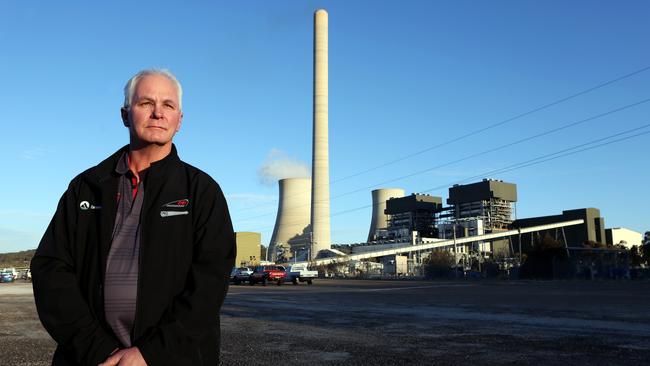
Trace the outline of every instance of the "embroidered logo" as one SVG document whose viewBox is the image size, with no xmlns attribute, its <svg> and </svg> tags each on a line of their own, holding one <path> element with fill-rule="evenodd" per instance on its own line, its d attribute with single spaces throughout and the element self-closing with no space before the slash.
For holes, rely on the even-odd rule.
<svg viewBox="0 0 650 366">
<path fill-rule="evenodd" d="M 163 207 L 174 208 L 184 208 L 188 206 L 189 204 L 189 199 L 182 199 L 178 200 L 172 201 L 163 205 Z"/>
<path fill-rule="evenodd" d="M 87 210 L 91 209 L 92 210 L 100 209 L 103 207 L 99 206 L 92 205 L 87 201 L 82 201 L 79 206 L 81 210 Z"/>
<path fill-rule="evenodd" d="M 161 211 L 160 214 L 161 217 L 169 217 L 176 216 L 185 215 L 189 214 L 189 211 Z"/>
</svg>

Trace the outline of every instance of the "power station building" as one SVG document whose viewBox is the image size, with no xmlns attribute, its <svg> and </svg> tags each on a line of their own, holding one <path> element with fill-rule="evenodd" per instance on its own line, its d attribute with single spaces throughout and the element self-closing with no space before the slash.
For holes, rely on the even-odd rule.
<svg viewBox="0 0 650 366">
<path fill-rule="evenodd" d="M 586 242 L 606 243 L 605 222 L 603 217 L 601 217 L 600 210 L 596 208 L 581 208 L 583 209 L 565 210 L 559 215 L 528 218 L 515 220 L 512 224 L 512 228 L 521 228 L 579 219 L 585 220 L 583 224 L 565 228 L 560 231 L 552 233 L 553 237 L 557 237 L 566 240 L 568 246 L 580 247 Z M 513 241 L 517 246 L 521 244 L 524 251 L 534 245 L 534 234 L 524 234 L 519 237 L 513 237 Z"/>
<path fill-rule="evenodd" d="M 451 206 L 445 208 L 446 213 L 440 216 L 444 220 L 439 226 L 439 238 L 445 238 L 464 237 L 495 233 L 508 230 L 514 219 L 516 209 L 515 205 L 517 200 L 517 188 L 515 184 L 499 180 L 483 179 L 482 181 L 465 185 L 455 185 L 449 188 L 449 197 L 446 202 Z M 506 239 L 487 242 L 477 242 L 475 250 L 483 254 L 490 253 L 508 256 L 511 243 Z M 471 248 L 461 248 L 461 252 L 468 252 Z"/>
<path fill-rule="evenodd" d="M 613 245 L 620 244 L 624 246 L 629 249 L 633 246 L 641 246 L 643 242 L 643 235 L 639 232 L 634 231 L 629 229 L 620 227 L 612 228 L 605 229 L 606 241 L 608 245 Z"/>
<path fill-rule="evenodd" d="M 391 239 L 402 238 L 408 238 L 416 231 L 419 237 L 437 238 L 437 232 L 436 226 L 438 213 L 442 210 L 442 198 L 434 196 L 413 193 L 411 195 L 399 198 L 392 198 L 386 201 L 386 206 L 385 213 L 388 217 L 387 224 L 386 236 Z"/>
<path fill-rule="evenodd" d="M 337 246 L 340 251 L 359 258 L 374 258 L 368 254 L 375 254 L 384 274 L 399 275 L 406 273 L 419 273 L 422 263 L 432 250 L 444 250 L 454 253 L 455 262 L 467 269 L 480 269 L 487 256 L 499 260 L 502 264 L 511 263 L 519 251 L 526 252 L 549 230 L 557 241 L 565 238 L 569 247 L 578 246 L 587 241 L 604 243 L 606 236 L 604 226 L 605 222 L 598 209 L 590 208 L 564 211 L 559 215 L 520 219 L 516 219 L 517 188 L 515 184 L 497 180 L 485 179 L 479 182 L 449 187 L 448 206 L 443 207 L 442 198 L 423 194 L 414 193 L 408 196 L 387 198 L 382 216 L 379 209 L 386 197 L 400 194 L 403 190 L 373 190 L 373 216 L 371 221 L 370 240 L 365 243 Z M 611 236 L 610 242 L 619 238 L 616 234 L 627 234 L 623 230 L 616 228 L 606 232 Z M 636 233 L 630 240 L 636 242 L 640 234 Z M 484 238 L 472 238 L 487 234 L 497 234 Z M 402 254 L 396 254 L 395 249 L 403 249 Z M 512 229 L 527 229 L 517 232 Z M 434 249 L 439 241 L 441 245 Z"/>
<path fill-rule="evenodd" d="M 483 227 L 488 232 L 495 230 L 506 230 L 513 221 L 514 205 L 517 200 L 517 189 L 515 184 L 496 180 L 485 179 L 480 182 L 464 185 L 455 185 L 449 189 L 449 197 L 446 202 L 452 207 L 451 212 L 454 220 L 460 220 L 470 218 L 475 218 L 483 220 Z"/>
<path fill-rule="evenodd" d="M 255 232 L 235 232 L 237 253 L 235 261 L 235 266 L 251 266 L 260 262 L 261 246 L 261 233 Z"/>
<path fill-rule="evenodd" d="M 398 197 L 404 190 L 390 189 L 373 190 L 373 212 L 368 243 L 350 246 L 351 253 L 360 253 L 397 247 L 401 245 L 413 245 L 438 241 L 446 239 L 469 237 L 508 230 L 514 219 L 515 205 L 517 198 L 516 184 L 495 180 L 485 179 L 482 181 L 465 185 L 455 185 L 449 189 L 448 207 L 444 207 L 442 197 L 414 193 L 408 196 Z M 486 242 L 480 241 L 463 244 L 456 247 L 456 252 L 467 259 L 472 255 L 480 255 L 485 256 L 497 253 L 508 255 L 511 246 L 508 238 Z M 420 264 L 426 253 L 413 253 L 408 255 L 409 268 Z M 382 216 L 380 210 L 385 199 L 385 208 Z M 382 258 L 383 261 L 395 259 Z"/>
<path fill-rule="evenodd" d="M 314 12 L 313 58 L 312 178 L 287 178 L 279 181 L 279 202 L 275 225 L 269 245 L 270 260 L 276 260 L 279 246 L 289 249 L 296 257 L 301 252 L 300 260 L 313 260 L 348 254 L 367 253 L 356 257 L 366 259 L 376 255 L 396 275 L 412 271 L 431 250 L 451 250 L 474 263 L 489 255 L 513 256 L 515 246 L 519 248 L 533 245 L 535 237 L 552 226 L 556 238 L 559 233 L 569 246 L 578 246 L 586 242 L 611 243 L 636 241 L 641 234 L 617 227 L 605 231 L 604 220 L 596 208 L 568 210 L 558 215 L 520 219 L 516 218 L 517 186 L 501 180 L 484 179 L 478 182 L 450 187 L 445 208 L 441 197 L 414 193 L 406 197 L 401 188 L 385 188 L 372 191 L 373 209 L 366 243 L 340 246 L 342 251 L 332 249 L 330 223 L 328 85 L 328 13 L 321 9 Z M 237 265 L 250 263 L 259 257 L 259 233 L 237 233 L 238 256 Z M 516 228 L 528 228 L 527 233 L 515 232 L 498 234 Z M 497 234 L 481 238 L 471 238 L 485 234 Z M 407 245 L 416 246 L 409 251 L 404 249 Z M 575 219 L 582 219 L 584 223 L 580 225 Z M 458 248 L 456 241 L 463 238 Z"/>
</svg>

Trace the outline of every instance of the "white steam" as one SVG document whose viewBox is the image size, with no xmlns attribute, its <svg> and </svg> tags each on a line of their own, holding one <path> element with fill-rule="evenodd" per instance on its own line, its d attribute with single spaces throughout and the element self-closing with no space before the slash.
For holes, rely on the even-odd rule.
<svg viewBox="0 0 650 366">
<path fill-rule="evenodd" d="M 277 149 L 273 148 L 269 153 L 264 163 L 259 167 L 257 172 L 261 183 L 268 185 L 275 185 L 278 180 L 286 178 L 309 178 L 311 173 L 308 165 L 307 164 L 289 156 L 285 153 Z"/>
</svg>

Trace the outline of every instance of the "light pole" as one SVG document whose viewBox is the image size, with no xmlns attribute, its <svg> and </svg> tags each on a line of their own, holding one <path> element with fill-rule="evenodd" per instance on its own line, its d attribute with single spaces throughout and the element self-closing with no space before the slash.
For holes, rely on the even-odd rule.
<svg viewBox="0 0 650 366">
<path fill-rule="evenodd" d="M 269 252 L 270 244 L 266 247 L 266 251 L 265 260 L 268 261 L 269 261 L 269 255 L 268 257 Z"/>
<path fill-rule="evenodd" d="M 313 248 L 314 244 L 313 231 L 312 229 L 309 233 L 309 245 L 308 256 L 308 260 L 312 261 L 310 260 L 312 259 L 310 255 L 311 248 Z"/>
<path fill-rule="evenodd" d="M 453 229 L 453 233 L 454 255 L 454 276 L 456 279 L 458 275 L 457 266 L 457 254 L 456 235 L 456 225 L 455 223 L 452 225 Z"/>
</svg>

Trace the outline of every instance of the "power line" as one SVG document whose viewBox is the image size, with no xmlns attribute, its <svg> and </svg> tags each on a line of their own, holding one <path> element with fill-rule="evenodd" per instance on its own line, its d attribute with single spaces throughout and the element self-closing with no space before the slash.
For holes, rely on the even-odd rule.
<svg viewBox="0 0 650 366">
<path fill-rule="evenodd" d="M 493 174 L 501 174 L 512 171 L 564 157 L 626 140 L 648 134 L 650 134 L 650 130 L 614 140 L 576 150 L 575 149 L 619 136 L 648 127 L 650 123 L 636 128 L 578 145 L 552 153 L 507 166 L 499 169 L 489 171 L 458 181 L 420 191 L 420 193 L 425 193 L 452 186 L 458 184 L 477 179 Z M 337 212 L 331 216 L 337 216 L 341 214 L 357 211 L 364 208 L 373 207 L 373 204 Z"/>
<path fill-rule="evenodd" d="M 492 124 L 457 137 L 439 144 L 428 147 L 387 162 L 375 166 L 353 174 L 331 181 L 330 184 L 335 184 L 342 181 L 397 163 L 422 154 L 426 152 L 434 150 L 494 128 L 522 118 L 529 115 L 549 108 L 589 93 L 644 72 L 650 69 L 650 65 L 637 70 L 586 89 L 543 105 Z M 265 204 L 258 204 L 236 210 L 235 212 L 241 212 L 263 206 L 268 206 Z M 304 194 L 305 192 L 295 194 Z"/>
<path fill-rule="evenodd" d="M 484 172 L 480 174 L 465 178 L 461 180 L 431 188 L 418 191 L 421 193 L 425 193 L 445 188 L 493 174 L 501 174 L 565 157 L 616 143 L 645 135 L 650 134 L 650 131 L 639 132 L 633 135 L 625 136 L 624 135 L 650 127 L 649 123 L 634 128 L 600 138 L 584 143 L 533 158 L 497 169 Z M 373 207 L 373 203 L 333 213 L 331 216 L 337 216 Z M 256 230 L 261 231 L 273 228 L 271 227 L 266 227 Z M 617 139 L 610 140 L 620 136 L 624 136 Z"/>
<path fill-rule="evenodd" d="M 486 175 L 496 174 L 500 174 L 545 162 L 570 155 L 600 147 L 643 135 L 650 133 L 650 131 L 643 132 L 611 141 L 607 141 L 607 140 L 649 127 L 650 127 L 650 123 L 635 128 L 611 135 L 585 143 L 571 147 L 538 157 L 522 162 L 514 164 L 467 178 L 453 184 L 457 184 L 477 179 Z M 435 187 L 421 192 L 426 193 L 438 189 L 445 188 L 443 187 Z M 606 141 L 597 145 L 592 146 L 588 146 L 602 141 Z"/>
<path fill-rule="evenodd" d="M 356 193 L 365 191 L 369 189 L 409 178 L 429 172 L 433 170 L 442 168 L 477 157 L 513 146 L 566 129 L 616 113 L 620 112 L 625 110 L 645 103 L 650 102 L 650 98 L 649 98 L 623 106 L 576 121 L 570 122 L 543 132 L 539 133 L 517 140 L 457 159 L 431 167 L 387 180 L 372 185 L 359 188 L 331 197 L 332 200 L 336 199 Z M 276 212 L 267 213 L 253 216 L 242 219 L 244 221 L 273 215 Z M 304 207 L 310 205 L 310 203 L 306 203 L 295 207 Z"/>
<path fill-rule="evenodd" d="M 485 131 L 495 128 L 537 112 L 541 111 L 601 88 L 616 82 L 641 73 L 650 69 L 650 65 L 636 71 L 597 85 L 566 97 L 560 99 L 498 122 L 468 133 L 447 141 L 415 152 L 385 163 L 376 166 L 357 173 L 352 174 L 334 181 L 333 182 L 339 182 L 381 168 L 403 161 L 426 152 L 446 146 L 453 143 L 478 134 Z"/>
<path fill-rule="evenodd" d="M 569 128 L 609 115 L 616 113 L 635 106 L 649 102 L 650 98 L 618 108 L 590 117 L 570 123 L 530 136 L 505 144 L 476 153 L 439 165 L 418 171 L 369 186 L 360 188 L 356 190 L 343 193 L 332 198 L 337 198 L 380 186 L 386 184 L 416 176 L 428 172 L 476 157 L 497 151 L 513 146 Z"/>
</svg>

